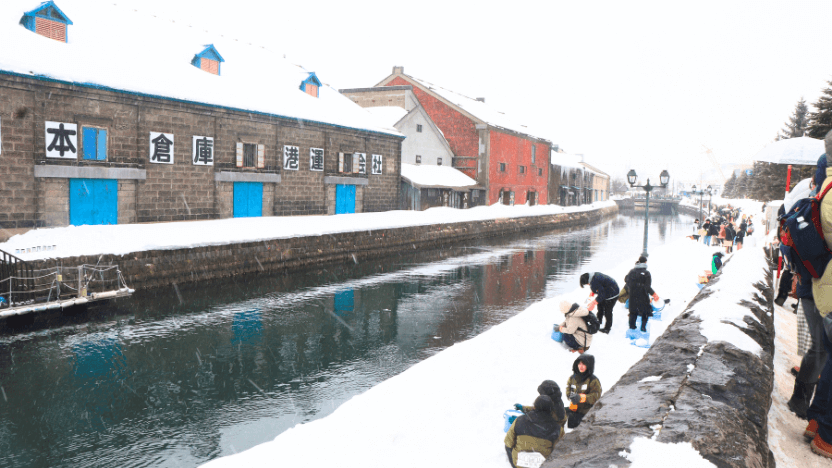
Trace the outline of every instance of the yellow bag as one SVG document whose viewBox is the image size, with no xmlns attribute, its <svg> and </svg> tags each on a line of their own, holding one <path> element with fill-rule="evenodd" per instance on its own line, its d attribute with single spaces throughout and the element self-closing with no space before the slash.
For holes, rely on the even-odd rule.
<svg viewBox="0 0 832 468">
<path fill-rule="evenodd" d="M 628 290 L 626 286 L 624 286 L 621 290 L 618 297 L 618 302 L 623 303 L 624 303 L 628 300 L 629 296 Z"/>
</svg>

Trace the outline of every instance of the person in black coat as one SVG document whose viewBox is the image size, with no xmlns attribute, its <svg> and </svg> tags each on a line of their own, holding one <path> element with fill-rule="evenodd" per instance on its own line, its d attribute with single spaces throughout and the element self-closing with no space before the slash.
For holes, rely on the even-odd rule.
<svg viewBox="0 0 832 468">
<path fill-rule="evenodd" d="M 636 317 L 642 316 L 641 332 L 646 332 L 646 326 L 648 317 L 652 315 L 651 295 L 654 301 L 658 301 L 659 297 L 652 288 L 652 279 L 647 267 L 647 258 L 644 256 L 640 256 L 634 268 L 629 272 L 625 278 L 625 283 L 629 293 L 629 329 L 636 329 Z"/>
<path fill-rule="evenodd" d="M 588 283 L 592 292 L 596 296 L 595 300 L 586 307 L 591 312 L 596 304 L 598 308 L 597 315 L 599 324 L 603 325 L 606 316 L 606 326 L 602 327 L 599 331 L 605 333 L 609 333 L 613 322 L 612 313 L 614 307 L 617 302 L 617 298 L 619 294 L 619 287 L 616 281 L 612 278 L 602 273 L 597 272 L 593 273 L 583 273 L 580 278 L 580 286 L 583 288 Z"/>
<path fill-rule="evenodd" d="M 729 222 L 725 224 L 725 241 L 727 241 L 726 248 L 726 253 L 732 252 L 733 248 L 733 242 L 735 241 L 736 233 L 733 227 L 732 223 Z"/>
<path fill-rule="evenodd" d="M 719 240 L 718 236 L 720 231 L 718 222 L 711 222 L 709 228 L 709 236 L 711 239 L 711 245 L 719 245 Z"/>
</svg>

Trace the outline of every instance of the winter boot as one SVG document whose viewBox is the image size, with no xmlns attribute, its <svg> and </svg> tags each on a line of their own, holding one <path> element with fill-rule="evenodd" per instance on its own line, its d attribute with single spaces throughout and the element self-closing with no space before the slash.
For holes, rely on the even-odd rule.
<svg viewBox="0 0 832 468">
<path fill-rule="evenodd" d="M 787 404 L 791 411 L 800 418 L 805 420 L 806 418 L 807 411 L 811 403 L 811 399 L 815 388 L 815 384 L 806 384 L 796 379 L 793 394 Z"/>
<path fill-rule="evenodd" d="M 811 443 L 811 447 L 812 451 L 819 455 L 829 458 L 832 458 L 832 445 L 824 441 L 820 436 L 820 434 L 816 434 Z"/>
<path fill-rule="evenodd" d="M 817 434 L 818 428 L 818 424 L 816 420 L 810 420 L 808 425 L 804 432 L 804 437 L 808 440 L 813 440 Z"/>
<path fill-rule="evenodd" d="M 778 294 L 774 301 L 778 306 L 783 306 L 787 298 L 787 293 L 785 294 Z"/>
</svg>

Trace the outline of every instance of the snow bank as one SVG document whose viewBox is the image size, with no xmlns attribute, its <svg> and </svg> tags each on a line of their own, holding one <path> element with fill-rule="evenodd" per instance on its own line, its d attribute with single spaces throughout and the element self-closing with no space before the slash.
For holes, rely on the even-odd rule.
<svg viewBox="0 0 832 468">
<path fill-rule="evenodd" d="M 562 207 L 554 205 L 539 205 L 530 207 L 525 205 L 507 206 L 498 204 L 462 210 L 450 208 L 434 208 L 424 211 L 396 211 L 325 216 L 238 218 L 215 220 L 143 224 L 69 226 L 34 230 L 12 237 L 5 243 L 0 243 L 0 249 L 26 260 L 87 255 L 110 254 L 122 255 L 127 253 L 151 250 L 163 250 L 259 241 L 273 239 L 299 237 L 460 222 L 547 215 L 595 210 L 616 205 L 611 200 L 582 206 Z"/>
<path fill-rule="evenodd" d="M 556 305 L 562 300 L 584 302 L 589 292 L 576 286 L 573 292 L 541 301 L 510 319 L 470 340 L 456 344 L 344 403 L 328 417 L 297 426 L 281 434 L 273 441 L 232 456 L 215 460 L 203 466 L 212 468 L 273 466 L 276 462 L 282 466 L 313 464 L 317 466 L 366 467 L 394 465 L 398 467 L 451 466 L 488 468 L 508 467 L 503 446 L 502 414 L 515 403 L 532 404 L 540 381 L 552 379 L 564 386 L 576 357 L 550 338 L 553 324 L 563 321 Z M 673 298 L 663 312 L 663 321 L 652 323 L 651 344 L 698 292 L 697 273 L 709 265 L 712 249 L 684 238 L 652 250 L 650 266 L 654 288 L 662 298 Z M 596 334 L 590 351 L 596 358 L 596 373 L 605 389 L 609 389 L 648 350 L 630 345 L 625 337 L 626 315 L 618 304 L 611 334 Z M 683 444 L 665 444 L 661 450 L 685 460 L 697 461 L 695 454 Z M 642 448 L 643 442 L 636 442 L 627 456 L 646 467 L 650 460 Z M 605 271 L 621 283 L 632 265 L 629 260 Z"/>
</svg>

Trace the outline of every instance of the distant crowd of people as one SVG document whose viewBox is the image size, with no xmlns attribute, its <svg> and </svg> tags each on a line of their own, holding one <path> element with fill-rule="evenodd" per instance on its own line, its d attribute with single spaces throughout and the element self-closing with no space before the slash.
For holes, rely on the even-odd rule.
<svg viewBox="0 0 832 468">
<path fill-rule="evenodd" d="M 729 204 L 724 210 L 725 215 L 716 215 L 712 218 L 706 218 L 701 224 L 699 219 L 695 219 L 693 227 L 693 233 L 690 237 L 697 241 L 701 240 L 705 245 L 714 246 L 724 246 L 726 254 L 732 252 L 735 246 L 737 250 L 741 249 L 743 245 L 745 237 L 753 234 L 754 230 L 753 220 L 753 216 L 746 216 L 746 214 L 741 214 L 741 210 L 734 208 Z"/>
</svg>

